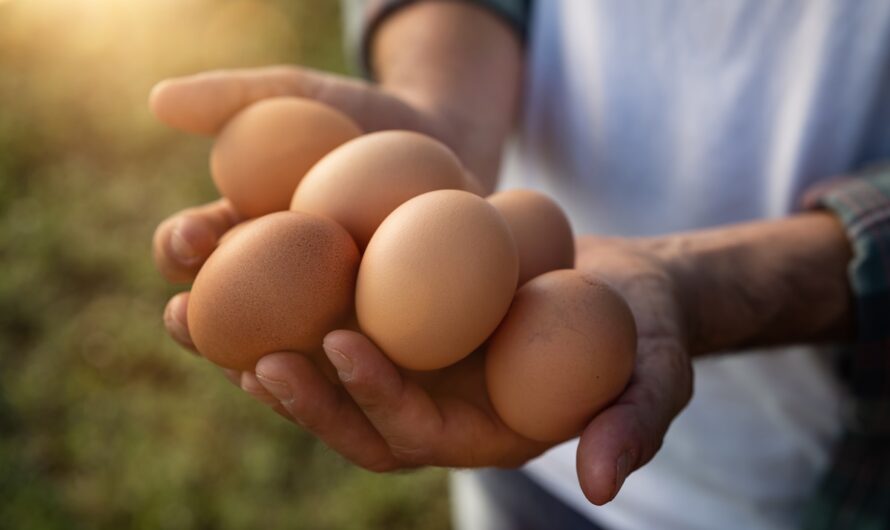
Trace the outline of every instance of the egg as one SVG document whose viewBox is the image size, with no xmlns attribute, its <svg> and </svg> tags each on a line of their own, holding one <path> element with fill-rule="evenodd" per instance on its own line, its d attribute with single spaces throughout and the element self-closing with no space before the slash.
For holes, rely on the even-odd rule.
<svg viewBox="0 0 890 530">
<path fill-rule="evenodd" d="M 352 309 L 359 254 L 356 246 L 346 231 L 329 219 L 309 214 L 285 211 L 258 218 L 241 228 L 214 251 L 197 275 L 189 298 L 187 317 L 192 338 L 199 352 L 208 359 L 226 368 L 252 370 L 259 358 L 266 354 L 280 351 L 319 352 L 325 334 L 345 321 Z"/>
<path fill-rule="evenodd" d="M 327 216 L 339 223 L 352 235 L 360 249 L 364 249 L 377 227 L 394 209 L 409 199 L 426 192 L 441 189 L 466 189 L 470 184 L 459 160 L 446 146 L 429 137 L 415 132 L 394 130 L 368 134 L 345 143 L 327 155 L 308 172 L 296 190 L 290 206 L 292 210 L 309 212 Z"/>
<path fill-rule="evenodd" d="M 560 442 L 577 435 L 596 413 L 620 395 L 630 379 L 634 365 L 636 345 L 636 329 L 633 316 L 624 299 L 605 283 L 577 270 L 559 270 L 546 273 L 531 280 L 518 290 L 510 310 L 488 344 L 485 369 L 487 387 L 493 407 L 505 424 L 516 432 L 530 439 L 545 442 Z"/>
<path fill-rule="evenodd" d="M 505 221 L 493 206 L 473 193 L 457 190 L 437 190 L 412 198 L 394 210 L 383 222 L 370 240 L 359 268 L 356 290 L 356 310 L 359 327 L 398 365 L 411 370 L 432 370 L 453 364 L 472 352 L 492 333 L 507 311 L 516 288 L 518 272 L 518 258 L 515 244 Z"/>
<path fill-rule="evenodd" d="M 519 189 L 498 192 L 487 199 L 503 215 L 513 234 L 519 254 L 519 286 L 533 278 L 549 271 L 574 267 L 575 251 L 573 233 L 567 217 L 558 204 L 544 194 L 532 190 Z"/>
<path fill-rule="evenodd" d="M 230 200 L 235 208 L 246 217 L 256 217 L 276 211 L 287 210 L 296 187 L 307 171 L 324 156 L 338 146 L 360 135 L 361 131 L 355 123 L 339 111 L 320 103 L 306 99 L 287 97 L 279 97 L 262 100 L 249 106 L 240 112 L 227 123 L 216 140 L 211 153 L 211 173 L 219 192 Z"/>
</svg>

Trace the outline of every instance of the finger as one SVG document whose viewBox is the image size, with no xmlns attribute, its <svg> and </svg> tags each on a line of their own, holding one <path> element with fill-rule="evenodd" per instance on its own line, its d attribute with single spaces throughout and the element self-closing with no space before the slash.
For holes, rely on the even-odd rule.
<svg viewBox="0 0 890 530">
<path fill-rule="evenodd" d="M 404 379 L 394 364 L 364 336 L 353 331 L 339 330 L 328 334 L 324 341 L 325 352 L 336 369 L 343 385 L 389 446 L 393 454 L 400 460 L 418 465 L 436 463 L 436 448 L 440 441 L 444 423 L 441 411 L 426 391 L 412 381 Z"/>
<path fill-rule="evenodd" d="M 335 386 L 327 380 L 310 360 L 302 355 L 294 353 L 273 353 L 261 358 L 256 367 L 257 380 L 272 395 L 277 399 L 282 407 L 294 421 L 314 434 L 331 448 L 359 466 L 376 471 L 387 471 L 401 467 L 390 451 L 386 443 L 357 406 L 342 389 Z"/>
<path fill-rule="evenodd" d="M 286 96 L 309 98 L 333 107 L 353 119 L 360 128 L 366 132 L 393 129 L 409 129 L 442 138 L 443 132 L 430 116 L 422 113 L 398 97 L 375 87 L 364 81 L 299 67 L 279 66 L 275 67 L 210 72 L 164 81 L 155 86 L 150 97 L 150 107 L 159 120 L 175 128 L 197 134 L 214 135 L 220 131 L 227 121 L 244 108 L 257 101 L 268 98 Z"/>
<path fill-rule="evenodd" d="M 240 373 L 240 378 L 236 384 L 243 390 L 256 400 L 269 406 L 276 413 L 289 421 L 294 421 L 294 419 L 280 401 L 265 388 L 254 373 L 244 371 Z"/>
<path fill-rule="evenodd" d="M 265 388 L 260 382 L 255 374 L 246 371 L 241 373 L 238 383 L 240 388 L 257 400 L 268 405 L 275 406 L 280 405 L 280 401 Z"/>
<path fill-rule="evenodd" d="M 195 353 L 198 353 L 195 345 L 191 338 L 188 330 L 187 311 L 187 307 L 189 292 L 182 292 L 173 296 L 168 302 L 165 309 L 163 317 L 165 327 L 169 335 L 178 343 L 182 346 Z"/>
<path fill-rule="evenodd" d="M 219 239 L 225 232 L 241 221 L 241 217 L 227 199 L 220 199 L 205 205 L 184 210 L 163 221 L 156 230 L 153 239 L 153 254 L 156 266 L 165 278 L 173 282 L 187 282 L 192 280 L 203 263 L 216 247 Z"/>
<path fill-rule="evenodd" d="M 577 452 L 577 470 L 582 490 L 592 503 L 602 505 L 613 499 L 622 486 L 627 475 L 649 461 L 661 446 L 663 438 L 671 422 L 686 404 L 691 396 L 692 379 L 689 362 L 674 341 L 641 341 L 636 371 L 631 383 L 616 403 L 597 415 L 582 433 Z"/>
<path fill-rule="evenodd" d="M 172 127 L 191 133 L 210 135 L 216 134 L 231 117 L 250 104 L 263 99 L 282 96 L 313 97 L 320 92 L 330 75 L 295 67 L 277 66 L 261 68 L 215 71 L 162 81 L 153 88 L 149 98 L 149 106 L 159 120 Z"/>
</svg>

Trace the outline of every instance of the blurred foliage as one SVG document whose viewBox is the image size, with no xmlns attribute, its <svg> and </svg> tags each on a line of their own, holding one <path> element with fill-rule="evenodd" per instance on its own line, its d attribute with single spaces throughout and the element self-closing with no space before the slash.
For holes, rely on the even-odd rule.
<svg viewBox="0 0 890 530">
<path fill-rule="evenodd" d="M 214 198 L 207 168 L 208 140 L 168 131 L 152 120 L 144 103 L 151 86 L 162 78 L 213 68 L 291 63 L 344 72 L 338 3 L 330 0 L 0 0 L 0 351 L 0 527 L 13 529 L 300 528 L 447 528 L 448 522 L 445 473 L 434 470 L 391 476 L 374 475 L 352 467 L 309 436 L 242 394 L 206 363 L 181 351 L 163 334 L 160 315 L 167 298 L 178 289 L 163 282 L 151 265 L 149 245 L 154 226 L 172 211 Z"/>
</svg>

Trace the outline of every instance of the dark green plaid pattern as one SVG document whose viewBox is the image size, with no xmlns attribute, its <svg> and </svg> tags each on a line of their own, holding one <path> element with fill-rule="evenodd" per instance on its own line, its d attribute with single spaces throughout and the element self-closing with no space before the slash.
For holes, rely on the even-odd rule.
<svg viewBox="0 0 890 530">
<path fill-rule="evenodd" d="M 850 282 L 855 298 L 857 341 L 842 358 L 840 373 L 849 388 L 852 400 L 847 411 L 846 431 L 837 449 L 831 467 L 821 483 L 806 512 L 802 527 L 808 530 L 837 529 L 874 530 L 890 528 L 890 165 L 839 181 L 821 192 L 815 203 L 834 212 L 843 223 L 853 248 L 854 257 L 849 270 Z"/>
</svg>

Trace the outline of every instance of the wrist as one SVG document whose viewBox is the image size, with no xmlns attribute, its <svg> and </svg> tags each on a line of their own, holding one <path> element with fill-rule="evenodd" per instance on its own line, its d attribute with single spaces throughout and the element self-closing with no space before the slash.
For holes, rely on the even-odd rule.
<svg viewBox="0 0 890 530">
<path fill-rule="evenodd" d="M 667 263 L 676 284 L 691 355 L 699 355 L 719 351 L 771 346 L 792 343 L 842 339 L 850 336 L 852 327 L 851 295 L 847 279 L 847 269 L 851 256 L 849 244 L 837 219 L 827 213 L 807 213 L 776 221 L 758 222 L 672 236 L 668 249 Z"/>
<path fill-rule="evenodd" d="M 515 31 L 502 20 L 487 10 L 466 2 L 418 2 L 398 10 L 382 21 L 369 41 L 371 60 L 381 89 L 402 99 L 424 114 L 439 126 L 443 140 L 451 146 L 489 192 L 494 188 L 501 149 L 505 139 L 512 127 L 519 96 L 521 76 L 521 46 Z"/>
</svg>

